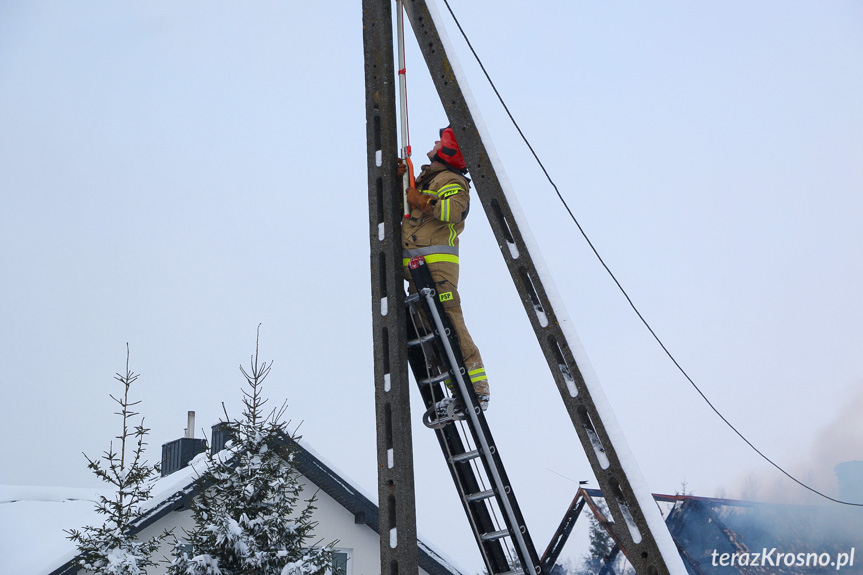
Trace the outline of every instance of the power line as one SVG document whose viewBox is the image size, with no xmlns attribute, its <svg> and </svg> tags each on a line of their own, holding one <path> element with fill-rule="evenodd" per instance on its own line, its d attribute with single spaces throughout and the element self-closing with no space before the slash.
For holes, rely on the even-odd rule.
<svg viewBox="0 0 863 575">
<path fill-rule="evenodd" d="M 669 359 L 707 404 L 714 413 L 758 455 L 794 482 L 813 493 L 828 500 L 845 505 L 863 507 L 863 503 L 856 503 L 839 500 L 819 491 L 796 478 L 762 452 L 733 425 L 713 404 L 702 391 L 677 360 L 644 317 L 620 282 L 601 256 L 570 208 L 539 157 L 513 116 L 453 11 L 448 0 L 443 0 L 449 12 L 466 43 L 506 113 L 553 188 L 557 196 L 593 253 L 621 292 L 634 312 Z"/>
</svg>

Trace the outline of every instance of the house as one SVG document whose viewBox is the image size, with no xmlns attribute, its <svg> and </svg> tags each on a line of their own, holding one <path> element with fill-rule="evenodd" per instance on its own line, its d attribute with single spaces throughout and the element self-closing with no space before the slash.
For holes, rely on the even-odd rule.
<svg viewBox="0 0 863 575">
<path fill-rule="evenodd" d="M 87 524 L 98 524 L 101 520 L 92 508 L 98 496 L 94 490 L 73 490 L 53 488 L 27 488 L 0 486 L 0 575 L 71 575 L 78 572 L 73 563 L 76 550 L 62 529 L 77 528 Z M 380 571 L 380 538 L 378 534 L 378 508 L 371 498 L 338 473 L 304 442 L 300 444 L 286 437 L 295 450 L 294 463 L 307 496 L 317 493 L 315 537 L 324 542 L 338 540 L 334 562 L 334 575 L 378 575 Z M 201 487 L 195 480 L 205 461 L 205 440 L 186 437 L 163 446 L 163 476 L 154 482 L 151 496 L 135 529 L 140 538 L 145 539 L 171 528 L 177 533 L 193 526 L 189 504 Z M 420 541 L 418 547 L 420 575 L 463 575 L 451 562 L 425 542 Z M 225 438 L 219 426 L 214 426 L 211 445 L 216 449 L 224 445 Z M 166 544 L 154 557 L 170 556 L 170 547 Z M 153 573 L 164 573 L 165 567 L 159 566 Z"/>
</svg>

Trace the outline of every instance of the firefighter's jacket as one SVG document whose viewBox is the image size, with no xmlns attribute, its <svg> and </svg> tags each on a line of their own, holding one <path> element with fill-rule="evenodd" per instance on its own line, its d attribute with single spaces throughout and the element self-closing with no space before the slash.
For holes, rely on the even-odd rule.
<svg viewBox="0 0 863 575">
<path fill-rule="evenodd" d="M 402 225 L 402 233 L 404 265 L 408 265 L 410 258 L 420 255 L 424 256 L 428 264 L 446 262 L 458 264 L 458 237 L 464 228 L 464 221 L 469 211 L 469 179 L 437 162 L 423 167 L 414 185 L 420 193 L 432 196 L 430 203 L 433 207 L 433 214 L 427 214 L 413 206 L 409 219 L 406 218 Z"/>
</svg>

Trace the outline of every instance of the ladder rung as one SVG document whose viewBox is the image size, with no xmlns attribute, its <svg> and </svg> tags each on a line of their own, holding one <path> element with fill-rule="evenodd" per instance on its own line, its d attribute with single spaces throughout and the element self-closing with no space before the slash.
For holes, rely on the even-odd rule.
<svg viewBox="0 0 863 575">
<path fill-rule="evenodd" d="M 433 340 L 435 336 L 433 332 L 412 340 L 408 341 L 408 346 L 415 346 Z"/>
<path fill-rule="evenodd" d="M 467 495 L 465 499 L 469 502 L 473 502 L 482 500 L 490 498 L 494 496 L 494 490 L 487 490 L 479 492 L 473 494 Z"/>
<path fill-rule="evenodd" d="M 443 382 L 450 378 L 449 371 L 444 373 L 430 378 L 423 379 L 419 381 L 419 384 L 424 385 L 434 384 Z"/>
<path fill-rule="evenodd" d="M 406 296 L 406 304 L 410 304 L 418 302 L 420 297 L 418 293 L 414 293 Z"/>
<path fill-rule="evenodd" d="M 506 537 L 510 535 L 509 531 L 505 530 L 496 531 L 487 533 L 481 535 L 480 539 L 483 541 L 491 541 L 499 539 Z"/>
<path fill-rule="evenodd" d="M 472 450 L 474 451 L 465 452 L 451 457 L 451 462 L 456 463 L 460 463 L 471 460 L 476 458 L 480 455 L 478 450 Z"/>
</svg>

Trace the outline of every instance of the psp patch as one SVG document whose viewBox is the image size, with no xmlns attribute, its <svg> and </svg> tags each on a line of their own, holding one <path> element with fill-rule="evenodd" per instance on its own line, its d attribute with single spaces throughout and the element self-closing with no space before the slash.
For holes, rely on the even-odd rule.
<svg viewBox="0 0 863 575">
<path fill-rule="evenodd" d="M 451 292 L 445 292 L 447 293 L 443 293 L 439 294 L 439 301 L 442 302 L 450 301 L 454 299 L 453 293 Z"/>
</svg>

